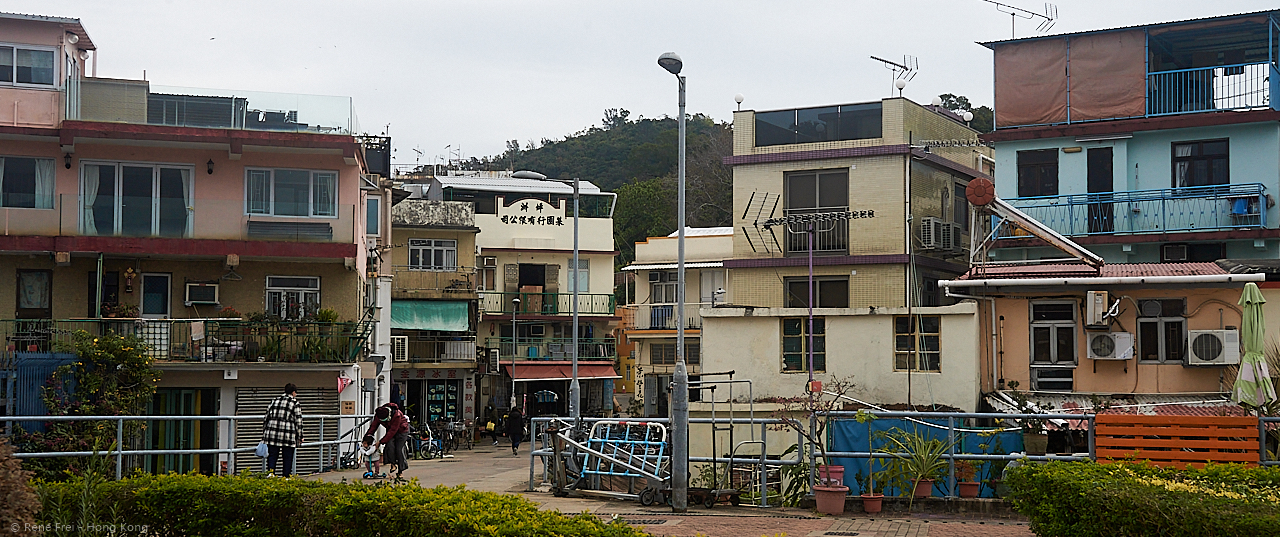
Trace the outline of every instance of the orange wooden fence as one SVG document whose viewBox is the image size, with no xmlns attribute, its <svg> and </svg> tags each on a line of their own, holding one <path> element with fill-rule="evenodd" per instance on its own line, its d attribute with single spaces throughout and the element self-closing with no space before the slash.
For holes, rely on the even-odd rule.
<svg viewBox="0 0 1280 537">
<path fill-rule="evenodd" d="M 1147 415 L 1098 414 L 1095 423 L 1096 458 L 1100 462 L 1125 459 L 1146 460 L 1158 466 L 1201 467 L 1207 462 L 1223 463 L 1233 462 L 1256 466 L 1259 462 L 1259 438 L 1258 419 L 1254 417 L 1155 416 Z"/>
</svg>

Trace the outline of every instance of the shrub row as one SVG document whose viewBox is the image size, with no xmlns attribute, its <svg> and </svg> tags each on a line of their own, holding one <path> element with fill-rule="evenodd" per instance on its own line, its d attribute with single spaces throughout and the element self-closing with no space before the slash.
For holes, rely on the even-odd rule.
<svg viewBox="0 0 1280 537">
<path fill-rule="evenodd" d="M 1253 536 L 1271 534 L 1280 526 L 1280 468 L 1249 468 L 1239 465 L 1209 465 L 1202 469 L 1171 469 L 1135 463 L 1054 462 L 1026 465 L 1009 470 L 1006 481 L 1011 488 L 1013 507 L 1030 518 L 1032 531 L 1043 537 L 1144 536 Z"/>
<path fill-rule="evenodd" d="M 149 535 L 174 536 L 345 536 L 560 536 L 639 537 L 645 534 L 620 522 L 607 524 L 588 514 L 569 516 L 538 510 L 537 505 L 519 496 L 467 490 L 463 486 L 423 489 L 415 483 L 397 486 L 364 485 L 249 476 L 223 477 L 172 474 L 156 476 L 143 475 L 118 481 L 75 479 L 63 482 L 36 482 L 44 506 L 39 522 L 73 527 L 89 525 L 143 527 Z"/>
</svg>

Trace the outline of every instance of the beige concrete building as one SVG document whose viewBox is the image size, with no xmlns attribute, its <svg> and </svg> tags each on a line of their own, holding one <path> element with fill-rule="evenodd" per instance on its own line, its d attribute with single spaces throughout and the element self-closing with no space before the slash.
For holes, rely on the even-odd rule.
<svg viewBox="0 0 1280 537">
<path fill-rule="evenodd" d="M 958 116 L 939 107 L 923 106 L 899 97 L 874 102 L 800 109 L 735 112 L 734 155 L 725 159 L 734 171 L 734 214 L 732 258 L 724 262 L 733 307 L 702 312 L 703 369 L 738 371 L 738 377 L 757 381 L 757 396 L 793 396 L 803 393 L 810 374 L 817 380 L 852 375 L 871 403 L 941 404 L 973 411 L 978 401 L 973 308 L 945 299 L 936 282 L 956 277 L 967 269 L 970 230 L 973 226 L 964 190 L 970 178 L 989 175 L 990 153 Z M 810 254 L 812 258 L 813 324 L 809 324 Z M 796 220 L 816 219 L 812 229 Z"/>
</svg>

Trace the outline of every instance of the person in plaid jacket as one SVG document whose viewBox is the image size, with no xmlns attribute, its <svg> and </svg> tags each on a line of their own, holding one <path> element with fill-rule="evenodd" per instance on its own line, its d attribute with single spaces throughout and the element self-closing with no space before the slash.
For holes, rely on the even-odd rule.
<svg viewBox="0 0 1280 537">
<path fill-rule="evenodd" d="M 268 468 L 274 473 L 278 459 L 283 459 L 282 476 L 287 477 L 293 473 L 296 449 L 303 441 L 303 426 L 301 406 L 296 398 L 297 388 L 295 384 L 289 382 L 284 389 L 284 393 L 273 400 L 268 407 L 263 422 L 263 432 L 262 441 L 268 445 Z"/>
</svg>

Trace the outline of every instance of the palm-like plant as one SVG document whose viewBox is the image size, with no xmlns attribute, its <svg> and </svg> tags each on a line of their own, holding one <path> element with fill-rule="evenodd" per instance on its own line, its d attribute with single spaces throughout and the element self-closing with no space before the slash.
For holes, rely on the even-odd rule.
<svg viewBox="0 0 1280 537">
<path fill-rule="evenodd" d="M 917 482 L 928 479 L 934 479 L 940 476 L 948 464 L 944 456 L 955 442 L 949 443 L 939 439 L 930 439 L 917 432 L 908 432 L 898 428 L 887 430 L 875 434 L 883 443 L 875 450 L 894 459 L 891 464 L 893 473 L 909 482 L 911 487 L 900 487 L 910 495 L 909 508 L 914 499 L 914 487 Z"/>
</svg>

